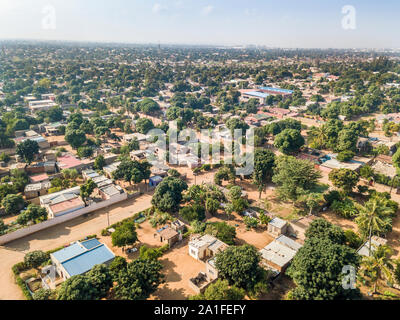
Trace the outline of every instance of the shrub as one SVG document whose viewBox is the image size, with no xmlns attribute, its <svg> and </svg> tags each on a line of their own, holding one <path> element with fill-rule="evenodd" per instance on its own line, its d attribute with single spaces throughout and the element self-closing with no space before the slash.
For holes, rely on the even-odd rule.
<svg viewBox="0 0 400 320">
<path fill-rule="evenodd" d="M 351 199 L 347 198 L 341 201 L 334 200 L 331 206 L 332 210 L 336 213 L 340 215 L 345 218 L 352 218 L 358 214 L 357 208 L 355 207 L 354 203 Z"/>
<path fill-rule="evenodd" d="M 24 257 L 24 262 L 27 267 L 36 268 L 37 268 L 45 262 L 49 260 L 49 254 L 46 253 L 42 251 L 38 250 L 39 251 L 34 251 L 27 253 Z"/>
</svg>

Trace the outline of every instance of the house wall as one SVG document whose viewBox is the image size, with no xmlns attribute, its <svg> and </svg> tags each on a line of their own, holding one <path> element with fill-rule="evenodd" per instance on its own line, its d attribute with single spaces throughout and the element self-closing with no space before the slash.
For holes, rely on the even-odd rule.
<svg viewBox="0 0 400 320">
<path fill-rule="evenodd" d="M 71 213 L 48 220 L 41 223 L 17 230 L 11 233 L 6 234 L 0 237 L 0 245 L 22 238 L 34 233 L 48 228 L 70 220 L 74 219 L 90 212 L 92 212 L 111 205 L 125 200 L 127 199 L 127 194 L 123 193 L 108 200 L 96 203 L 92 203 L 91 205 L 78 210 Z"/>
</svg>

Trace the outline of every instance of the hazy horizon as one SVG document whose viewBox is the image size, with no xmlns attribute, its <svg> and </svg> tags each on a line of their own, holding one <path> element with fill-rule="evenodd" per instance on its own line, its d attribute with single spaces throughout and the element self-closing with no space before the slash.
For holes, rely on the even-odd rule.
<svg viewBox="0 0 400 320">
<path fill-rule="evenodd" d="M 400 27 L 400 20 L 396 15 L 400 10 L 400 1 L 389 0 L 377 2 L 372 0 L 333 1 L 315 0 L 250 1 L 226 0 L 213 1 L 209 0 L 169 0 L 140 1 L 116 0 L 112 1 L 100 0 L 72 0 L 68 1 L 56 0 L 35 0 L 35 5 L 29 0 L 0 0 L 0 40 L 22 40 L 127 44 L 148 44 L 212 46 L 244 46 L 253 45 L 271 48 L 306 49 L 400 49 L 400 38 L 396 34 Z M 343 28 L 343 19 L 352 13 L 342 11 L 344 6 L 350 6 L 355 9 L 353 27 Z"/>
</svg>

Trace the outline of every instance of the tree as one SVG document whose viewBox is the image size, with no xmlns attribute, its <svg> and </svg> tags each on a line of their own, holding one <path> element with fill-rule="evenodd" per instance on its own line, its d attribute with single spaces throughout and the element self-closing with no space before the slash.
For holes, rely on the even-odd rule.
<svg viewBox="0 0 400 320">
<path fill-rule="evenodd" d="M 8 194 L 8 195 L 4 197 L 1 203 L 4 208 L 6 214 L 15 214 L 19 212 L 20 210 L 24 208 L 25 204 L 23 197 L 21 195 L 13 194 Z"/>
<path fill-rule="evenodd" d="M 305 206 L 309 209 L 309 214 L 311 215 L 313 212 L 313 210 L 319 207 L 320 207 L 324 200 L 324 198 L 322 194 L 320 193 L 316 193 L 310 192 L 312 193 L 308 193 L 300 197 L 300 201 L 303 202 L 304 202 Z"/>
<path fill-rule="evenodd" d="M 86 183 L 80 186 L 80 195 L 84 202 L 86 203 L 86 200 L 90 197 L 94 190 L 97 186 L 95 182 L 91 179 L 89 179 Z"/>
<path fill-rule="evenodd" d="M 231 226 L 225 222 L 213 222 L 211 223 L 207 223 L 204 231 L 207 235 L 208 234 L 212 235 L 216 237 L 220 240 L 229 245 L 234 245 L 234 240 L 236 237 L 236 230 L 234 226 Z"/>
<path fill-rule="evenodd" d="M 275 137 L 274 144 L 275 147 L 279 149 L 282 153 L 287 154 L 285 155 L 292 154 L 298 152 L 300 148 L 304 145 L 305 141 L 303 137 L 302 136 L 300 131 L 295 129 L 285 129 Z"/>
<path fill-rule="evenodd" d="M 228 280 L 230 285 L 234 285 L 240 288 L 244 288 L 249 289 L 253 288 L 256 283 L 260 273 L 260 268 L 259 264 L 261 259 L 259 254 L 255 247 L 247 244 L 239 247 L 230 247 L 216 255 L 216 259 L 215 264 L 221 278 Z"/>
<path fill-rule="evenodd" d="M 113 284 L 112 276 L 109 269 L 106 265 L 102 264 L 100 265 L 96 265 L 88 272 L 85 275 L 92 288 L 95 290 L 95 294 L 96 299 L 101 299 L 106 298 L 109 291 Z"/>
<path fill-rule="evenodd" d="M 342 189 L 344 193 L 349 194 L 357 184 L 359 181 L 359 177 L 358 173 L 350 169 L 342 168 L 340 169 L 333 169 L 329 174 L 329 179 L 333 184 L 336 187 Z"/>
<path fill-rule="evenodd" d="M 33 204 L 30 204 L 25 211 L 18 215 L 16 222 L 21 225 L 26 225 L 27 223 L 31 221 L 35 223 L 39 223 L 44 221 L 48 219 L 47 218 L 48 214 L 46 209 L 37 205 Z"/>
<path fill-rule="evenodd" d="M 113 261 L 109 264 L 109 270 L 112 277 L 113 281 L 117 281 L 119 273 L 125 270 L 127 266 L 127 262 L 126 259 L 120 256 L 116 256 Z"/>
<path fill-rule="evenodd" d="M 315 169 L 313 164 L 309 161 L 296 159 L 295 157 L 287 156 L 282 156 L 277 159 L 277 164 L 275 173 L 272 179 L 273 182 L 278 185 L 278 191 L 281 197 L 295 201 L 297 200 L 299 196 L 303 195 L 305 191 L 309 191 L 316 187 L 318 181 L 321 177 L 321 173 Z"/>
<path fill-rule="evenodd" d="M 82 130 L 78 129 L 71 129 L 67 127 L 66 133 L 64 139 L 73 147 L 71 148 L 77 149 L 82 146 L 85 142 L 86 140 L 86 136 L 84 132 Z"/>
<path fill-rule="evenodd" d="M 42 251 L 38 250 L 39 251 L 34 251 L 27 253 L 24 257 L 24 262 L 27 267 L 33 268 L 37 268 L 43 264 L 43 263 L 48 261 L 50 258 L 49 254 L 46 253 Z"/>
<path fill-rule="evenodd" d="M 98 155 L 100 156 L 97 156 L 94 162 L 94 168 L 97 170 L 102 170 L 106 164 L 106 163 L 105 159 L 103 155 Z"/>
<path fill-rule="evenodd" d="M 157 290 L 158 286 L 163 282 L 163 275 L 161 274 L 162 264 L 157 260 L 150 260 L 136 259 L 127 265 L 126 269 L 122 270 L 118 275 L 117 284 L 115 287 L 115 294 L 118 299 L 125 300 L 144 300 Z"/>
<path fill-rule="evenodd" d="M 186 206 L 179 210 L 179 214 L 186 220 L 190 222 L 197 221 L 203 221 L 205 218 L 205 208 L 199 204 L 195 203 L 196 204 Z"/>
<path fill-rule="evenodd" d="M 243 300 L 245 296 L 245 291 L 242 289 L 235 286 L 229 286 L 229 281 L 225 280 L 218 279 L 217 281 L 213 283 L 205 290 L 204 294 L 198 294 L 200 295 L 190 297 L 191 300 L 234 300 L 238 301 L 239 300 Z"/>
<path fill-rule="evenodd" d="M 3 220 L 0 219 L 0 235 L 3 235 L 8 228 L 7 225 L 5 225 Z"/>
<path fill-rule="evenodd" d="M 93 148 L 88 146 L 80 146 L 77 151 L 77 155 L 81 158 L 88 158 L 92 156 L 94 152 Z"/>
<path fill-rule="evenodd" d="M 335 243 L 340 244 L 345 244 L 346 240 L 345 234 L 342 229 L 338 226 L 334 225 L 328 221 L 322 218 L 314 220 L 310 225 L 305 234 L 307 239 L 328 239 Z"/>
<path fill-rule="evenodd" d="M 369 251 L 371 251 L 371 240 L 373 235 L 379 234 L 383 232 L 391 221 L 389 223 L 388 217 L 392 211 L 389 207 L 387 207 L 382 199 L 376 198 L 372 198 L 362 206 L 363 205 L 358 205 L 359 216 L 355 220 L 358 226 L 359 232 L 363 237 L 364 239 L 368 239 L 370 244 Z"/>
<path fill-rule="evenodd" d="M 16 152 L 27 164 L 31 164 L 34 159 L 35 155 L 39 153 L 39 146 L 37 142 L 29 139 L 24 141 L 17 145 Z"/>
<path fill-rule="evenodd" d="M 150 169 L 151 165 L 146 161 L 142 162 L 137 161 L 133 161 L 129 159 L 124 159 L 120 164 L 117 169 L 113 174 L 113 178 L 117 180 L 123 179 L 131 184 L 132 182 L 136 183 L 140 183 L 144 179 L 148 179 L 151 173 Z"/>
<path fill-rule="evenodd" d="M 160 109 L 160 107 L 158 103 L 153 100 L 149 98 L 146 98 L 141 101 L 137 103 L 137 107 L 144 113 L 149 115 L 152 114 L 157 113 Z"/>
<path fill-rule="evenodd" d="M 188 188 L 187 183 L 180 179 L 171 177 L 166 177 L 156 188 L 153 196 L 152 201 L 153 206 L 164 212 L 172 212 L 177 210 L 182 199 L 182 192 Z"/>
<path fill-rule="evenodd" d="M 242 190 L 240 186 L 233 186 L 229 189 L 228 196 L 229 198 L 231 202 L 232 202 L 241 198 L 242 194 Z"/>
<path fill-rule="evenodd" d="M 52 291 L 48 289 L 41 288 L 34 292 L 32 296 L 34 300 L 49 300 L 52 295 Z"/>
<path fill-rule="evenodd" d="M 57 300 L 93 300 L 97 299 L 97 291 L 95 287 L 90 283 L 85 275 L 77 275 L 69 278 L 64 282 L 63 282 L 58 290 L 57 295 Z"/>
<path fill-rule="evenodd" d="M 352 151 L 348 150 L 340 151 L 337 157 L 337 160 L 342 162 L 346 162 L 351 160 L 355 155 L 356 154 Z"/>
<path fill-rule="evenodd" d="M 378 289 L 378 281 L 384 278 L 391 282 L 393 279 L 392 273 L 394 269 L 394 265 L 392 260 L 390 258 L 393 252 L 393 251 L 388 245 L 382 245 L 375 248 L 369 256 L 363 257 L 360 270 L 363 277 L 369 279 L 373 284 L 373 293 L 377 293 Z"/>
<path fill-rule="evenodd" d="M 275 156 L 273 152 L 269 150 L 265 149 L 256 149 L 254 157 L 254 169 L 252 179 L 253 177 L 253 183 L 258 187 L 259 193 L 259 197 L 261 200 L 261 194 L 268 182 L 270 182 L 272 178 L 275 165 Z"/>
<path fill-rule="evenodd" d="M 112 238 L 112 245 L 115 246 L 120 247 L 124 247 L 128 245 L 133 245 L 138 239 L 134 222 L 132 222 L 128 221 L 117 227 L 111 236 Z"/>
<path fill-rule="evenodd" d="M 216 199 L 211 198 L 207 198 L 206 200 L 205 207 L 207 212 L 212 215 L 215 215 L 220 208 L 220 202 Z"/>
<path fill-rule="evenodd" d="M 138 119 L 135 125 L 136 131 L 143 134 L 146 134 L 155 127 L 153 123 L 150 119 L 146 118 L 142 118 Z"/>
<path fill-rule="evenodd" d="M 292 297 L 297 300 L 326 300 L 349 299 L 355 298 L 359 296 L 359 289 L 349 290 L 344 289 L 342 283 L 344 275 L 342 272 L 344 266 L 349 265 L 357 268 L 359 264 L 359 257 L 355 251 L 347 246 L 333 241 L 327 238 L 318 237 L 306 238 L 304 246 L 300 248 L 286 272 L 294 281 L 297 287 L 291 292 Z"/>
</svg>

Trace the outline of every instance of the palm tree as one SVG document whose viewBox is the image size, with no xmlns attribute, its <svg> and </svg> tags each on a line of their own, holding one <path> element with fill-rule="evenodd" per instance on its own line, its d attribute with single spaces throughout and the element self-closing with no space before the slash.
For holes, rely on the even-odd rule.
<svg viewBox="0 0 400 320">
<path fill-rule="evenodd" d="M 361 271 L 363 275 L 371 279 L 374 284 L 373 287 L 373 293 L 377 293 L 378 280 L 385 278 L 391 282 L 393 277 L 392 272 L 394 268 L 392 259 L 389 258 L 392 254 L 392 250 L 389 246 L 381 245 L 375 249 L 372 255 L 363 258 L 361 266 Z"/>
<path fill-rule="evenodd" d="M 369 253 L 371 256 L 371 239 L 373 234 L 379 233 L 383 231 L 389 222 L 383 218 L 391 214 L 391 209 L 386 206 L 380 199 L 371 199 L 363 206 L 358 204 L 359 216 L 355 220 L 357 224 L 359 229 L 364 236 L 364 241 L 368 234 L 369 245 Z"/>
<path fill-rule="evenodd" d="M 324 130 L 323 126 L 319 126 L 321 127 L 312 127 L 310 131 L 308 133 L 308 140 L 310 144 L 311 145 L 316 148 L 320 149 L 324 147 L 325 147 L 326 144 L 328 140 L 328 138 Z"/>
</svg>

